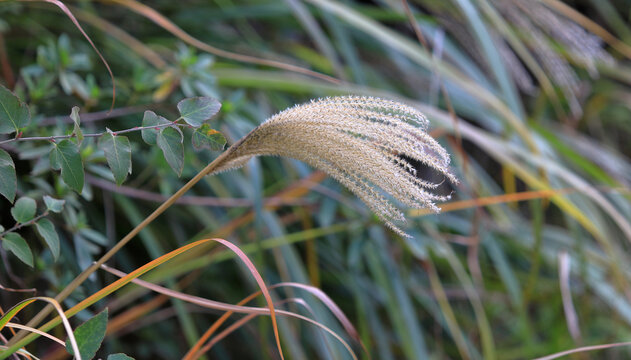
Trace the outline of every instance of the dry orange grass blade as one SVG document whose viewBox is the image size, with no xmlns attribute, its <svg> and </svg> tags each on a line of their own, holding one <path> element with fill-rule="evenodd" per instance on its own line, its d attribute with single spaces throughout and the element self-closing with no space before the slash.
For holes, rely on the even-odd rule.
<svg viewBox="0 0 631 360">
<path fill-rule="evenodd" d="M 198 358 L 206 352 L 218 341 L 254 317 L 260 315 L 252 313 L 241 319 L 220 333 L 214 338 L 209 341 L 206 345 L 203 345 L 214 333 L 234 312 L 229 310 L 221 316 L 203 335 L 184 357 L 183 360 L 193 360 Z M 342 337 L 326 326 L 316 321 L 301 315 L 289 311 L 277 310 L 279 314 L 290 316 L 310 323 L 319 327 L 337 339 L 348 351 L 351 356 L 354 360 L 358 359 L 350 346 Z M 260 290 L 250 295 L 239 302 L 236 306 L 242 306 L 261 295 Z M 243 321 L 247 318 L 249 320 Z"/>
<path fill-rule="evenodd" d="M 208 239 L 218 242 L 227 247 L 231 250 L 244 262 L 248 269 L 255 278 L 261 290 L 270 310 L 270 316 L 272 323 L 277 346 L 281 359 L 284 359 L 284 357 L 281 345 L 278 330 L 278 326 L 273 301 L 266 285 L 258 271 L 254 265 L 243 251 L 237 246 L 223 239 Z"/>
<path fill-rule="evenodd" d="M 278 349 L 281 359 L 284 358 L 279 336 L 275 310 L 271 296 L 267 287 L 260 274 L 254 265 L 243 251 L 237 246 L 223 239 L 214 238 L 212 239 L 203 239 L 193 244 L 211 242 L 217 242 L 227 247 L 241 259 L 253 276 L 260 287 L 263 295 L 268 303 L 270 316 L 272 323 Z M 197 297 L 193 297 L 186 295 L 189 301 Z M 128 278 L 130 275 L 125 275 L 120 280 Z M 107 270 L 112 270 L 105 266 L 101 266 Z M 216 302 L 212 302 L 216 305 L 222 303 Z M 146 284 L 148 283 L 137 281 Z M 135 277 L 130 280 L 133 281 Z M 179 294 L 179 292 L 173 292 Z"/>
<path fill-rule="evenodd" d="M 151 7 L 134 0 L 103 0 L 101 1 L 115 3 L 123 6 L 149 19 L 184 42 L 197 48 L 217 56 L 241 62 L 262 65 L 281 69 L 307 75 L 337 84 L 341 83 L 341 81 L 333 77 L 307 69 L 302 67 L 273 60 L 263 59 L 252 56 L 235 53 L 217 48 L 207 44 L 193 37 L 184 31 L 168 19 Z"/>
<path fill-rule="evenodd" d="M 440 206 L 441 212 L 446 212 L 493 205 L 531 200 L 548 198 L 577 191 L 577 189 L 567 189 L 547 190 L 537 190 L 506 194 L 473 199 L 449 202 Z M 409 216 L 422 216 L 431 214 L 433 213 L 424 209 L 416 209 L 408 212 Z"/>
<path fill-rule="evenodd" d="M 620 343 L 616 343 L 599 345 L 581 347 L 565 351 L 534 359 L 535 360 L 550 360 L 555 359 L 569 355 L 574 354 L 586 352 L 613 348 L 627 346 L 631 346 L 631 342 L 624 342 Z"/>
<path fill-rule="evenodd" d="M 130 273 L 98 291 L 92 295 L 86 298 L 62 314 L 63 318 L 58 317 L 53 319 L 41 326 L 38 330 L 46 332 L 58 325 L 67 317 L 71 317 L 114 292 L 151 270 L 161 265 L 177 256 L 190 250 L 198 247 L 221 239 L 203 239 L 183 246 L 157 258 Z M 28 344 L 37 338 L 39 334 L 31 334 L 17 341 L 8 348 L 9 353 L 14 352 Z"/>
<path fill-rule="evenodd" d="M 77 360 L 81 360 L 81 356 L 78 345 L 74 336 L 74 333 L 68 320 L 68 316 L 64 312 L 60 304 L 55 299 L 48 297 L 31 297 L 33 298 L 26 299 L 20 302 L 6 312 L 0 319 L 0 331 L 6 326 L 8 326 L 10 320 L 14 317 L 22 310 L 37 300 L 47 302 L 52 305 L 59 315 L 67 334 L 72 348 Z M 12 326 L 15 328 L 19 328 L 37 335 L 41 335 L 46 332 L 46 330 L 38 329 L 33 329 L 29 326 L 24 327 Z M 46 337 L 50 337 L 47 334 Z"/>
<path fill-rule="evenodd" d="M 206 332 L 198 341 L 196 345 L 185 355 L 183 359 L 195 359 L 200 356 L 200 350 L 205 342 L 213 335 L 226 320 L 235 313 L 239 313 L 255 315 L 271 315 L 269 308 L 243 306 L 262 294 L 262 290 L 253 293 L 236 304 L 230 304 L 186 294 L 157 285 L 151 283 L 140 279 L 134 279 L 132 282 L 153 291 L 170 297 L 175 298 L 204 307 L 213 309 L 226 311 Z M 314 287 L 307 285 L 295 283 L 283 283 L 268 286 L 268 290 L 281 287 L 292 287 L 301 288 L 315 296 L 327 306 L 351 337 L 361 344 L 358 334 L 349 319 L 345 316 L 341 310 L 329 297 L 320 290 Z M 296 318 L 310 323 L 319 327 L 339 340 L 349 351 L 354 358 L 356 358 L 350 347 L 340 336 L 324 325 L 316 321 L 294 313 L 282 310 L 276 310 L 276 314 Z M 120 271 L 107 266 L 102 265 L 101 268 L 116 276 L 123 278 L 128 275 Z M 154 304 L 153 301 L 146 303 L 152 308 Z"/>
<path fill-rule="evenodd" d="M 108 321 L 107 334 L 113 334 L 130 324 L 155 310 L 169 301 L 169 297 L 164 295 L 160 295 L 148 301 L 135 306 L 117 315 Z"/>
<path fill-rule="evenodd" d="M 218 343 L 229 335 L 243 326 L 253 319 L 259 315 L 255 314 L 249 314 L 233 323 L 220 332 L 214 337 L 196 353 L 194 355 L 198 357 L 210 351 L 213 346 Z M 314 313 L 310 306 L 301 298 L 290 298 L 279 302 L 276 306 L 286 303 L 292 302 L 301 305 L 314 317 Z"/>
<path fill-rule="evenodd" d="M 270 286 L 269 289 L 274 289 L 284 287 L 289 287 L 301 289 L 308 292 L 312 295 L 317 298 L 328 308 L 341 324 L 346 332 L 355 340 L 361 343 L 361 340 L 359 334 L 355 328 L 338 305 L 323 291 L 316 287 L 294 282 L 283 282 Z"/>
<path fill-rule="evenodd" d="M 511 203 L 539 199 L 545 199 L 560 195 L 568 194 L 580 191 L 580 189 L 570 188 L 564 188 L 562 189 L 536 190 L 491 196 L 473 199 L 464 200 L 445 203 L 440 206 L 440 211 L 445 212 L 461 210 L 472 208 L 481 207 L 506 203 Z M 415 209 L 408 212 L 408 216 L 424 216 L 433 213 L 425 209 Z M 600 188 L 601 191 L 617 192 L 624 193 L 631 193 L 631 189 L 621 188 Z"/>
</svg>

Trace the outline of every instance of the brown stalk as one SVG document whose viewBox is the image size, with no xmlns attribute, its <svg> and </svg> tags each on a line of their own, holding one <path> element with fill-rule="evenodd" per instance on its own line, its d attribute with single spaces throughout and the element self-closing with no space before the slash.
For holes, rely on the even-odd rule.
<svg viewBox="0 0 631 360">
<path fill-rule="evenodd" d="M 93 273 L 102 265 L 114 255 L 142 230 L 179 199 L 185 193 L 204 177 L 211 172 L 221 164 L 222 160 L 232 153 L 232 147 L 219 156 L 163 203 L 151 214 L 140 223 L 98 260 L 82 272 L 55 297 L 55 300 L 60 303 L 68 297 L 77 288 Z M 54 308 L 49 305 L 43 309 L 28 322 L 27 326 L 34 327 L 50 314 Z M 21 330 L 17 335 L 12 338 L 8 345 L 10 346 L 23 338 L 27 333 Z"/>
</svg>

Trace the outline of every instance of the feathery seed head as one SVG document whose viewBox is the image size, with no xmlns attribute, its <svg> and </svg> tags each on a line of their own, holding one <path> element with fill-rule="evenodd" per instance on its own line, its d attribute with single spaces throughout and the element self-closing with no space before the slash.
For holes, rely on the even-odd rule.
<svg viewBox="0 0 631 360">
<path fill-rule="evenodd" d="M 427 133 L 428 122 L 424 115 L 411 107 L 392 101 L 375 98 L 347 96 L 313 100 L 309 103 L 295 106 L 274 115 L 228 149 L 213 172 L 219 172 L 242 166 L 252 157 L 262 155 L 284 156 L 300 160 L 327 173 L 354 193 L 391 228 L 400 235 L 407 236 L 394 222 L 405 222 L 404 214 L 383 196 L 384 191 L 405 205 L 415 208 L 427 208 L 439 212 L 435 202 L 447 200 L 450 196 L 442 196 L 431 192 L 440 185 L 418 178 L 416 169 L 411 162 L 419 162 L 436 171 L 454 183 L 459 182 L 449 170 L 450 157 L 446 150 Z"/>
</svg>

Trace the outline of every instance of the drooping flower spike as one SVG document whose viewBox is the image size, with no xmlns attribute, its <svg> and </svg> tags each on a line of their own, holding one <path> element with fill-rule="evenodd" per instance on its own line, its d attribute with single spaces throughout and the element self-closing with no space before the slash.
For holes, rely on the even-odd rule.
<svg viewBox="0 0 631 360">
<path fill-rule="evenodd" d="M 402 236 L 409 236 L 395 224 L 405 221 L 403 213 L 383 195 L 383 191 L 411 208 L 426 208 L 439 212 L 435 202 L 449 200 L 449 196 L 438 195 L 432 192 L 441 184 L 420 179 L 411 161 L 417 161 L 436 171 L 453 183 L 459 182 L 449 170 L 450 158 L 446 150 L 427 133 L 428 120 L 417 109 L 392 101 L 368 97 L 334 97 L 314 101 L 287 109 L 271 117 L 233 145 L 217 159 L 218 163 L 209 174 L 223 171 L 243 166 L 251 157 L 265 155 L 290 157 L 304 162 L 327 173 L 354 193 L 392 229 Z"/>
</svg>

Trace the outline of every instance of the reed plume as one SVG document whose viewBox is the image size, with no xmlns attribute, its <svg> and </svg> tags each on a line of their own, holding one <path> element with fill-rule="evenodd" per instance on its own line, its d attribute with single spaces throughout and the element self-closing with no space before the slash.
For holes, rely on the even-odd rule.
<svg viewBox="0 0 631 360">
<path fill-rule="evenodd" d="M 336 97 L 317 100 L 285 110 L 271 117 L 233 145 L 216 160 L 215 165 L 207 175 L 243 166 L 251 157 L 263 155 L 282 156 L 297 159 L 325 172 L 353 192 L 393 230 L 400 235 L 409 236 L 395 224 L 405 221 L 403 213 L 384 196 L 384 192 L 407 206 L 415 208 L 427 208 L 439 212 L 435 202 L 448 200 L 450 196 L 439 195 L 432 192 L 440 185 L 420 178 L 412 162 L 417 161 L 436 171 L 453 183 L 457 183 L 457 179 L 449 170 L 450 157 L 446 150 L 427 133 L 428 120 L 418 111 L 408 106 L 392 101 L 367 97 Z"/>
<path fill-rule="evenodd" d="M 542 2 L 536 1 L 526 2 L 519 0 L 496 0 L 495 2 L 501 11 L 510 23 L 515 25 L 528 41 L 530 47 L 554 83 L 560 87 L 574 116 L 579 117 L 582 113 L 582 98 L 586 92 L 587 84 L 581 83 L 580 79 L 576 72 L 564 57 L 554 47 L 555 43 L 561 44 L 577 63 L 582 63 L 592 77 L 598 77 L 597 64 L 615 65 L 615 59 L 603 48 L 603 40 L 597 35 L 592 33 L 573 20 L 558 13 Z"/>
<path fill-rule="evenodd" d="M 405 221 L 403 213 L 384 196 L 383 191 L 406 205 L 415 208 L 428 208 L 436 212 L 440 211 L 434 201 L 445 201 L 451 197 L 432 193 L 440 184 L 421 179 L 411 161 L 417 161 L 436 171 L 455 184 L 459 181 L 449 170 L 450 159 L 448 154 L 427 132 L 428 120 L 417 110 L 396 102 L 375 98 L 350 96 L 322 99 L 288 109 L 273 116 L 239 140 L 191 179 L 118 242 L 104 255 L 81 273 L 58 295 L 58 299 L 65 299 L 95 271 L 205 176 L 243 166 L 251 157 L 263 155 L 285 156 L 297 159 L 324 171 L 351 190 L 394 231 L 403 236 L 409 236 L 395 224 Z"/>
</svg>

